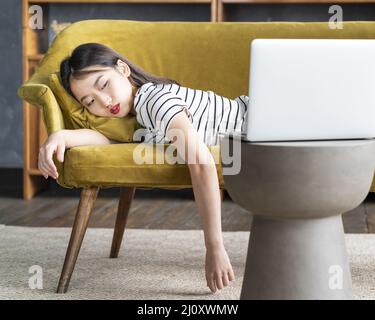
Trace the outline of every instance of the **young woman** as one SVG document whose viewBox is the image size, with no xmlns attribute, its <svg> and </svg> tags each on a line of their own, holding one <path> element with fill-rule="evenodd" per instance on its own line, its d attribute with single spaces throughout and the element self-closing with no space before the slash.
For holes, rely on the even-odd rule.
<svg viewBox="0 0 375 320">
<path fill-rule="evenodd" d="M 181 86 L 177 81 L 151 75 L 109 47 L 96 43 L 87 43 L 76 47 L 71 56 L 61 62 L 60 73 L 64 88 L 85 108 L 94 115 L 105 117 L 126 117 L 129 113 L 136 116 L 137 120 L 145 130 L 143 141 L 147 143 L 171 143 L 175 145 L 178 153 L 186 161 L 190 172 L 197 209 L 202 219 L 206 251 L 205 265 L 207 285 L 213 293 L 219 291 L 235 279 L 233 269 L 223 243 L 221 227 L 221 203 L 217 173 L 215 163 L 207 145 L 218 144 L 218 133 L 233 132 L 242 132 L 249 99 L 247 96 L 240 96 L 232 100 L 218 95 L 211 91 L 204 91 Z M 49 175 L 56 179 L 58 175 L 52 159 L 53 152 L 57 154 L 57 159 L 63 163 L 65 149 L 80 145 L 107 144 L 113 142 L 95 130 L 85 129 L 63 130 L 52 133 L 40 149 L 38 166 L 46 179 Z M 178 130 L 182 135 L 172 135 L 173 130 Z"/>
</svg>

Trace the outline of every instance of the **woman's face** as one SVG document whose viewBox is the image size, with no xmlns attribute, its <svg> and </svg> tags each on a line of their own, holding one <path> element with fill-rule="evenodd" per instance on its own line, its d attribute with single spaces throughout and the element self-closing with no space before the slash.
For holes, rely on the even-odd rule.
<svg viewBox="0 0 375 320">
<path fill-rule="evenodd" d="M 138 89 L 137 87 L 133 86 L 128 78 L 131 72 L 129 66 L 124 62 L 119 59 L 116 67 L 118 71 L 110 67 L 96 66 L 91 66 L 84 69 L 84 70 L 101 69 L 100 71 L 89 74 L 82 80 L 71 78 L 70 83 L 71 91 L 79 102 L 91 113 L 97 116 L 106 117 L 125 117 L 129 113 L 136 115 L 133 105 L 134 101 L 134 97 Z"/>
</svg>

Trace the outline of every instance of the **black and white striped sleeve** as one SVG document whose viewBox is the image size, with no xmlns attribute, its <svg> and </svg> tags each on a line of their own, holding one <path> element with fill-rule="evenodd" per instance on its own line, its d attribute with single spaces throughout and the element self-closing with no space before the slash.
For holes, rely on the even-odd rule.
<svg viewBox="0 0 375 320">
<path fill-rule="evenodd" d="M 186 102 L 178 96 L 168 90 L 169 91 L 161 91 L 154 96 L 148 103 L 146 109 L 154 130 L 160 133 L 165 136 L 171 122 L 174 117 L 181 112 L 186 108 Z"/>
</svg>

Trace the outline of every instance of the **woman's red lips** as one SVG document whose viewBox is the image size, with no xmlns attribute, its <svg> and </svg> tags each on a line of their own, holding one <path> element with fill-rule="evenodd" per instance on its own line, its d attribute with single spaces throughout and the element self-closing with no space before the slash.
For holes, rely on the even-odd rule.
<svg viewBox="0 0 375 320">
<path fill-rule="evenodd" d="M 111 113 L 113 114 L 117 114 L 120 110 L 120 104 L 117 104 L 113 106 L 110 110 Z"/>
</svg>

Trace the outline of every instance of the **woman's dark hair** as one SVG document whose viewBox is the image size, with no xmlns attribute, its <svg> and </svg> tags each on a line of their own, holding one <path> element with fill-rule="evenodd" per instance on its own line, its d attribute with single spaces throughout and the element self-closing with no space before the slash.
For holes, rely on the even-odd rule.
<svg viewBox="0 0 375 320">
<path fill-rule="evenodd" d="M 64 59 L 60 65 L 60 74 L 63 86 L 69 94 L 73 96 L 78 101 L 72 92 L 70 86 L 70 77 L 77 79 L 83 79 L 88 74 L 95 72 L 101 71 L 100 69 L 84 70 L 83 69 L 90 66 L 99 65 L 105 67 L 110 67 L 115 68 L 119 59 L 126 63 L 129 67 L 131 71 L 129 78 L 129 80 L 133 86 L 139 87 L 148 82 L 153 82 L 157 84 L 163 83 L 164 84 L 175 84 L 180 85 L 177 81 L 153 75 L 148 73 L 141 68 L 124 57 L 114 50 L 100 43 L 86 43 L 80 45 L 74 49 L 71 56 Z"/>
</svg>

